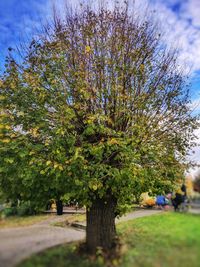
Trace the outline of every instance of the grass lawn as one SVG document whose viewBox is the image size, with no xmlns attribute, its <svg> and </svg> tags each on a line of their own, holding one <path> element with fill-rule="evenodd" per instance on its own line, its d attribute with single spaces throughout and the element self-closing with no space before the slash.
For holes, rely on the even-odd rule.
<svg viewBox="0 0 200 267">
<path fill-rule="evenodd" d="M 43 214 L 41 215 L 23 216 L 22 217 L 18 216 L 13 216 L 7 217 L 3 219 L 0 219 L 0 229 L 5 228 L 11 227 L 15 227 L 28 226 L 47 219 L 52 215 L 43 215 Z"/>
<path fill-rule="evenodd" d="M 130 221 L 121 223 L 117 226 L 118 232 L 124 244 L 126 244 L 126 251 L 119 266 L 122 267 L 200 267 L 200 216 L 196 215 L 172 213 L 164 213 L 166 214 L 156 215 L 149 217 L 140 218 Z M 52 248 L 34 256 L 19 265 L 21 267 L 81 267 L 98 267 L 107 266 L 102 261 L 101 257 L 95 262 L 88 259 L 88 258 L 77 255 L 75 251 L 76 247 L 76 244 L 69 244 Z"/>
<path fill-rule="evenodd" d="M 0 217 L 0 229 L 4 228 L 19 227 L 27 226 L 32 225 L 36 223 L 41 222 L 45 220 L 55 216 L 56 215 L 48 214 L 39 214 L 41 215 L 23 216 L 12 216 L 1 219 Z M 86 220 L 86 215 L 84 214 L 72 214 L 67 217 L 60 222 L 51 223 L 52 227 L 53 226 L 65 227 L 74 222 L 81 222 Z"/>
</svg>

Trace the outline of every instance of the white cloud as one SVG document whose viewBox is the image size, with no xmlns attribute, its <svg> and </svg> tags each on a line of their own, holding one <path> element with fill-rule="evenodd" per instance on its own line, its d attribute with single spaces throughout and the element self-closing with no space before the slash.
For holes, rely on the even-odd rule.
<svg viewBox="0 0 200 267">
<path fill-rule="evenodd" d="M 196 164 L 200 165 L 200 128 L 199 128 L 195 130 L 194 133 L 197 138 L 196 143 L 197 145 L 192 149 L 191 150 L 189 154 L 187 159 L 190 161 L 190 160 L 194 162 Z M 194 170 L 196 169 L 195 167 Z"/>
<path fill-rule="evenodd" d="M 179 49 L 179 59 L 180 65 L 183 65 L 185 70 L 194 72 L 200 70 L 200 29 L 196 26 L 200 27 L 200 15 L 199 17 L 200 9 L 200 1 L 198 0 L 179 1 L 180 6 L 180 10 L 175 12 L 170 4 L 178 3 L 178 1 L 161 1 L 157 0 L 153 1 L 149 0 L 150 6 L 151 9 L 155 9 L 157 11 L 156 13 L 161 23 L 161 28 L 165 30 L 166 34 L 165 41 L 169 46 L 173 46 Z"/>
<path fill-rule="evenodd" d="M 200 27 L 200 18 L 199 14 L 200 10 L 200 1 L 198 0 L 191 0 L 187 1 L 184 1 L 182 7 L 181 12 L 182 10 L 181 17 L 191 20 L 192 25 L 195 27 Z"/>
<path fill-rule="evenodd" d="M 164 1 L 160 0 L 130 0 L 130 4 L 131 3 L 135 2 L 134 6 L 139 12 L 144 14 L 147 7 L 151 10 L 155 10 L 155 17 L 158 17 L 161 27 L 161 32 L 164 28 L 165 34 L 165 42 L 169 45 L 179 49 L 179 60 L 180 64 L 186 72 L 190 71 L 192 75 L 193 74 L 200 69 L 200 4 L 200 0 L 189 0 L 185 1 L 177 0 L 168 0 Z M 41 12 L 46 18 L 50 18 L 52 13 L 52 6 L 55 5 L 61 13 L 64 12 L 64 7 L 65 3 L 77 7 L 80 2 L 85 3 L 92 3 L 95 7 L 99 1 L 91 0 L 46 0 L 46 3 L 41 4 L 39 3 Z M 179 11 L 175 12 L 172 7 L 176 4 L 180 5 Z M 110 6 L 113 1 L 104 1 Z M 123 0 L 119 0 L 118 2 L 123 3 Z"/>
</svg>

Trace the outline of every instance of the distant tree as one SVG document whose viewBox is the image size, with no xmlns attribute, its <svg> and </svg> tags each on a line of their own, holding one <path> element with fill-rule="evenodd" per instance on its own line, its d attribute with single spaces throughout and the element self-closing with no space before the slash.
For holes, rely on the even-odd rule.
<svg viewBox="0 0 200 267">
<path fill-rule="evenodd" d="M 195 177 L 195 179 L 193 185 L 194 191 L 199 192 L 200 194 L 200 170 Z"/>
<path fill-rule="evenodd" d="M 89 252 L 94 253 L 99 246 L 106 250 L 114 247 L 116 234 L 115 217 L 123 204 L 129 203 L 132 198 L 136 179 L 149 176 L 145 181 L 148 192 L 176 180 L 175 172 L 179 171 L 179 163 L 184 157 L 193 137 L 193 130 L 196 126 L 196 118 L 190 115 L 188 89 L 185 85 L 185 78 L 177 67 L 176 53 L 164 47 L 157 29 L 152 21 L 140 21 L 137 16 L 131 16 L 127 3 L 123 8 L 116 6 L 112 11 L 104 7 L 94 11 L 88 5 L 75 12 L 67 13 L 64 20 L 55 15 L 53 24 L 45 28 L 46 34 L 31 43 L 21 64 L 10 58 L 5 72 L 2 77 L 1 88 L 2 111 L 1 148 L 5 156 L 1 161 L 1 185 L 9 192 L 6 183 L 8 177 L 12 177 L 14 186 L 20 178 L 23 192 L 29 198 L 42 198 L 56 191 L 59 195 L 70 193 L 81 203 L 86 206 L 87 212 L 86 244 Z M 10 174 L 9 166 L 18 170 L 15 177 L 14 172 Z M 168 177 L 166 170 L 174 174 Z"/>
</svg>

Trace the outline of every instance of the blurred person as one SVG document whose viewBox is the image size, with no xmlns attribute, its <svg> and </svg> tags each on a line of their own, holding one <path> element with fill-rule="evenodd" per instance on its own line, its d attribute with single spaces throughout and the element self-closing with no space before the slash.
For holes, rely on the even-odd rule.
<svg viewBox="0 0 200 267">
<path fill-rule="evenodd" d="M 160 195 L 159 194 L 156 198 L 156 204 L 160 209 L 164 209 L 167 204 L 165 197 L 166 196 Z"/>
<path fill-rule="evenodd" d="M 185 184 L 183 183 L 181 187 L 181 191 L 183 192 L 183 197 L 185 201 L 187 198 L 187 188 Z"/>
<path fill-rule="evenodd" d="M 182 190 L 180 189 L 178 189 L 177 192 L 176 192 L 174 197 L 172 197 L 172 204 L 174 208 L 174 211 L 179 211 L 180 207 L 180 206 L 184 201 L 184 195 Z"/>
</svg>

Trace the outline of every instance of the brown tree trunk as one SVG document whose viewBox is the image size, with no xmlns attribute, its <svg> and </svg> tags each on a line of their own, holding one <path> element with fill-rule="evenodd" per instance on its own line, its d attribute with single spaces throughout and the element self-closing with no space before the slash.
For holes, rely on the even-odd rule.
<svg viewBox="0 0 200 267">
<path fill-rule="evenodd" d="M 87 210 L 87 216 L 86 239 L 86 246 L 89 253 L 95 253 L 97 248 L 102 246 L 103 250 L 108 250 L 115 246 L 115 241 L 116 236 L 115 219 L 115 214 L 116 202 L 113 198 L 109 197 L 110 198 L 106 200 L 104 199 L 96 199 L 93 203 L 91 208 Z"/>
<path fill-rule="evenodd" d="M 56 202 L 57 214 L 58 215 L 63 215 L 63 204 L 61 200 L 57 200 Z"/>
</svg>

